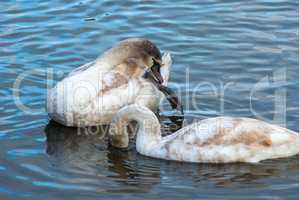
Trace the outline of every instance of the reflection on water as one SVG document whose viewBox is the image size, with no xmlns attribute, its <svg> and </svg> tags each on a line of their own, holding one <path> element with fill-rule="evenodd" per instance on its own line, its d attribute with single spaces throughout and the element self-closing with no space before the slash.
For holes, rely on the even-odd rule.
<svg viewBox="0 0 299 200">
<path fill-rule="evenodd" d="M 104 126 L 95 128 L 91 135 L 88 129 L 82 128 L 71 128 L 60 125 L 53 121 L 51 121 L 47 126 L 45 130 L 47 138 L 47 153 L 50 157 L 51 163 L 60 168 L 66 168 L 69 170 L 73 168 L 78 171 L 78 167 L 87 174 L 95 174 L 103 178 L 110 178 L 119 184 L 138 185 L 138 191 L 149 191 L 150 186 L 160 182 L 159 165 L 154 166 L 148 165 L 146 161 L 148 159 L 141 156 L 137 156 L 133 142 L 127 150 L 119 150 L 108 145 L 107 136 L 108 127 Z M 95 162 L 98 165 L 94 168 L 88 167 L 94 165 Z"/>
<path fill-rule="evenodd" d="M 80 170 L 83 175 L 95 175 L 91 177 L 102 192 L 124 193 L 129 192 L 147 193 L 154 196 L 153 192 L 159 185 L 167 188 L 165 196 L 170 195 L 167 193 L 189 190 L 195 187 L 199 191 L 210 190 L 214 189 L 207 186 L 211 184 L 217 187 L 227 187 L 232 189 L 237 188 L 241 189 L 246 188 L 252 189 L 256 187 L 266 188 L 269 187 L 267 180 L 278 182 L 282 180 L 287 176 L 297 171 L 299 164 L 299 156 L 285 159 L 270 160 L 257 164 L 247 164 L 243 163 L 233 164 L 192 164 L 154 159 L 139 155 L 135 150 L 133 139 L 128 150 L 119 150 L 108 145 L 106 134 L 108 127 L 97 128 L 90 134 L 87 129 L 66 127 L 52 121 L 45 127 L 46 137 L 46 151 L 49 156 L 50 163 L 60 170 L 76 173 Z M 283 183 L 280 187 L 287 187 Z M 108 181 L 110 185 L 105 185 Z"/>
<path fill-rule="evenodd" d="M 175 90 L 181 99 L 186 115 L 185 123 L 190 123 L 195 120 L 222 115 L 254 117 L 262 118 L 272 123 L 283 125 L 298 132 L 299 106 L 298 96 L 299 82 L 298 1 L 284 0 L 230 1 L 207 0 L 199 1 L 140 1 L 136 0 L 120 1 L 69 1 L 63 0 L 41 1 L 15 1 L 9 0 L 0 2 L 0 148 L 0 199 L 157 199 L 256 199 L 298 199 L 299 157 L 266 161 L 255 165 L 244 164 L 215 165 L 178 163 L 144 157 L 136 153 L 133 139 L 127 151 L 119 151 L 108 146 L 106 134 L 108 127 L 96 127 L 81 130 L 64 127 L 49 120 L 44 110 L 47 88 L 55 83 L 76 67 L 91 61 L 107 48 L 117 41 L 130 37 L 146 37 L 153 41 L 164 51 L 170 51 L 174 59 L 169 86 Z M 164 135 L 172 132 L 180 127 L 180 118 L 172 117 L 168 103 L 162 103 L 160 120 L 163 126 Z M 13 87 L 17 78 L 22 79 L 20 87 Z M 53 72 L 53 77 L 47 80 L 48 71 Z"/>
</svg>

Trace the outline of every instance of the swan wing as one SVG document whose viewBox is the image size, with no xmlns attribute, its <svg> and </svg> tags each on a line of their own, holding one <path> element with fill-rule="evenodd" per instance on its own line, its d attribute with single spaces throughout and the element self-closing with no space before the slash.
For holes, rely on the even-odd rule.
<svg viewBox="0 0 299 200">
<path fill-rule="evenodd" d="M 163 143 L 161 147 L 162 156 L 172 160 L 177 160 L 193 162 L 216 162 L 220 163 L 227 162 L 258 162 L 265 159 L 284 157 L 299 154 L 299 134 L 288 129 L 257 120 L 248 118 L 217 117 L 219 118 L 214 118 L 206 119 L 190 125 L 178 131 L 172 135 L 163 138 Z"/>
<path fill-rule="evenodd" d="M 86 113 L 90 112 L 94 110 L 103 111 L 102 114 L 108 116 L 108 111 L 112 112 L 114 107 L 118 109 L 120 105 L 125 105 L 125 102 L 131 102 L 127 99 L 134 99 L 139 89 L 136 79 L 133 80 L 129 78 L 124 74 L 116 70 L 105 70 L 108 68 L 105 63 L 95 62 L 91 62 L 74 70 L 66 77 L 61 81 L 57 83 L 57 85 L 48 92 L 47 106 L 47 110 L 51 118 L 67 126 L 72 126 L 76 124 L 77 119 L 86 117 Z M 121 68 L 121 66 L 115 66 L 115 68 Z"/>
<path fill-rule="evenodd" d="M 246 145 L 273 146 L 279 145 L 288 142 L 293 138 L 294 139 L 299 137 L 299 134 L 291 130 L 254 119 L 248 118 L 216 117 L 218 118 L 211 118 L 203 120 L 185 127 L 169 137 L 164 139 L 171 141 L 178 140 L 182 141 L 185 145 L 197 145 L 201 146 L 214 145 L 235 145 L 239 144 Z"/>
</svg>

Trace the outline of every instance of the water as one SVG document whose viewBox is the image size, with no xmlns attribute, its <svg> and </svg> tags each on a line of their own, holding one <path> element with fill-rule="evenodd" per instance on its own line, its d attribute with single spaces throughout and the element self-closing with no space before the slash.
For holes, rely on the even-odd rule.
<svg viewBox="0 0 299 200">
<path fill-rule="evenodd" d="M 98 130 L 88 131 L 89 135 L 82 130 L 66 128 L 49 121 L 44 109 L 47 85 L 51 85 L 59 80 L 71 70 L 94 59 L 107 48 L 117 41 L 130 37 L 146 37 L 152 40 L 164 51 L 171 51 L 174 60 L 170 86 L 176 90 L 184 104 L 188 121 L 221 115 L 256 117 L 298 131 L 299 107 L 298 95 L 299 87 L 299 21 L 298 2 L 289 0 L 227 1 L 206 0 L 202 1 L 117 1 L 44 1 L 40 0 L 28 1 L 4 1 L 0 2 L 0 109 L 0 199 L 125 199 L 156 198 L 189 199 L 193 198 L 214 199 L 298 199 L 299 179 L 298 157 L 265 161 L 258 164 L 229 164 L 225 165 L 187 164 L 153 159 L 138 155 L 132 145 L 129 151 L 118 151 L 107 146 L 107 140 L 104 133 Z M 165 103 L 162 110 L 162 122 L 166 127 L 171 125 L 167 120 L 170 110 Z M 47 72 L 54 72 L 54 76 L 47 82 Z M 18 87 L 17 77 L 23 79 Z"/>
</svg>

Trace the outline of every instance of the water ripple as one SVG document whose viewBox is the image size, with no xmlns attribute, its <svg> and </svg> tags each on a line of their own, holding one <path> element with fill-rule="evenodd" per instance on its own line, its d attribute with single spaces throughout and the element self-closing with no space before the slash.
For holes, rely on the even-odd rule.
<svg viewBox="0 0 299 200">
<path fill-rule="evenodd" d="M 38 199 L 42 196 L 47 199 L 68 198 L 76 199 L 89 198 L 100 198 L 109 199 L 122 198 L 225 199 L 263 199 L 284 198 L 297 199 L 299 173 L 297 157 L 263 162 L 257 165 L 238 164 L 230 165 L 195 165 L 164 161 L 147 158 L 136 153 L 133 142 L 129 151 L 121 152 L 107 146 L 107 129 L 99 130 L 92 134 L 86 130 L 67 128 L 54 123 L 48 123 L 48 117 L 44 110 L 48 84 L 46 78 L 48 70 L 53 70 L 53 84 L 76 67 L 95 59 L 98 55 L 117 41 L 130 37 L 146 37 L 152 40 L 164 51 L 171 51 L 174 62 L 171 75 L 170 85 L 180 96 L 186 111 L 186 124 L 200 119 L 222 115 L 261 117 L 273 123 L 281 124 L 279 120 L 273 121 L 273 116 L 283 117 L 284 112 L 276 111 L 274 100 L 280 92 L 286 91 L 286 127 L 299 131 L 298 125 L 299 111 L 298 92 L 299 39 L 298 2 L 289 0 L 232 1 L 206 0 L 197 2 L 193 0 L 181 1 L 141 1 L 137 0 L 121 1 L 57 1 L 22 1 L 1 1 L 0 38 L 0 144 L 0 196 L 9 199 L 23 198 Z M 171 125 L 167 117 L 171 112 L 168 104 L 163 102 L 162 124 L 167 131 Z M 28 73 L 19 88 L 13 88 L 17 78 Z M 22 110 L 22 104 L 31 110 Z M 252 109 L 259 111 L 253 115 Z M 16 95 L 20 96 L 18 105 Z"/>
</svg>

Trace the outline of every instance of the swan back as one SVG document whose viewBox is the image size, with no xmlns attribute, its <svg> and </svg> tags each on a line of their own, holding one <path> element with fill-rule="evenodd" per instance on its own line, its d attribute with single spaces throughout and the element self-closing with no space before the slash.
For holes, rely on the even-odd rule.
<svg viewBox="0 0 299 200">
<path fill-rule="evenodd" d="M 246 118 L 217 117 L 219 118 L 210 118 L 188 126 L 180 130 L 174 134 L 163 138 L 161 143 L 153 151 L 151 156 L 172 160 L 192 162 L 207 162 L 216 163 L 239 162 L 258 162 L 265 159 L 285 157 L 295 155 L 299 153 L 299 137 L 298 133 L 292 131 L 278 126 L 269 124 L 258 120 Z"/>
</svg>

